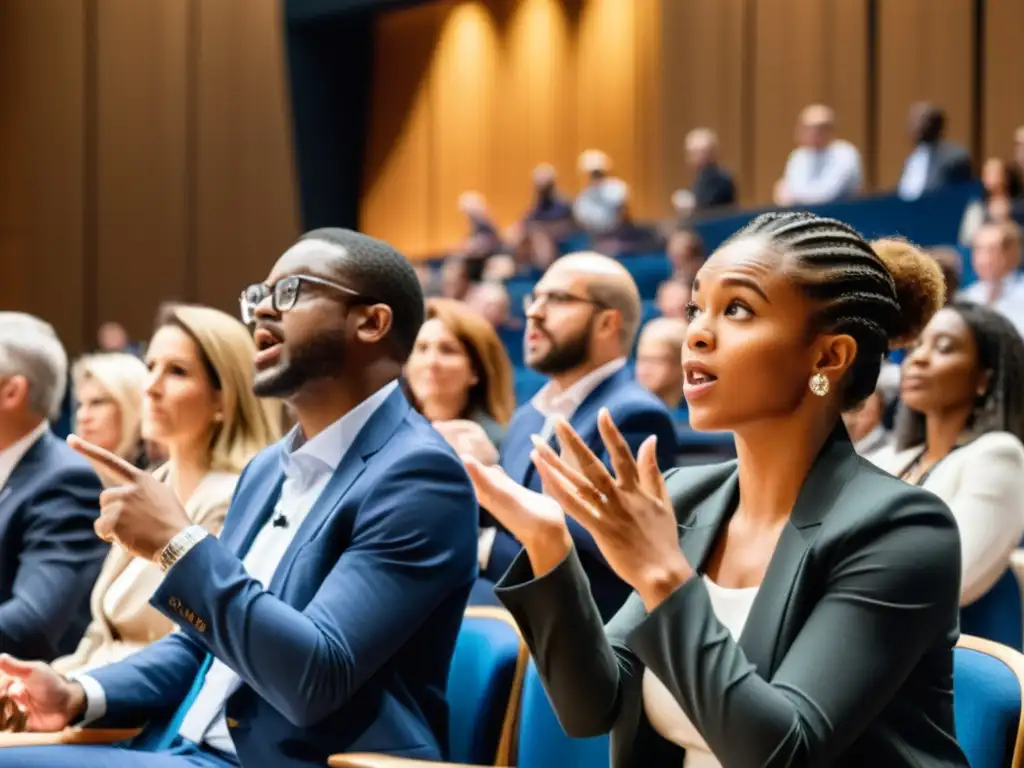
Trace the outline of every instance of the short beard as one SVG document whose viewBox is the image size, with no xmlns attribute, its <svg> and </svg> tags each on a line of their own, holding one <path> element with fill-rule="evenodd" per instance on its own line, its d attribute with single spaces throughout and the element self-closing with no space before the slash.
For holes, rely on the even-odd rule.
<svg viewBox="0 0 1024 768">
<path fill-rule="evenodd" d="M 253 393 L 259 397 L 272 397 L 284 399 L 293 397 L 311 382 L 341 376 L 345 363 L 346 335 L 342 329 L 323 332 L 300 347 L 291 350 L 287 357 L 276 367 L 263 372 L 257 372 L 253 384 Z"/>
<path fill-rule="evenodd" d="M 529 367 L 538 372 L 549 376 L 561 374 L 578 368 L 584 365 L 589 358 L 590 346 L 594 323 L 592 319 L 583 331 L 578 335 L 559 344 L 552 341 L 552 346 L 549 352 L 542 358 L 529 364 Z"/>
</svg>

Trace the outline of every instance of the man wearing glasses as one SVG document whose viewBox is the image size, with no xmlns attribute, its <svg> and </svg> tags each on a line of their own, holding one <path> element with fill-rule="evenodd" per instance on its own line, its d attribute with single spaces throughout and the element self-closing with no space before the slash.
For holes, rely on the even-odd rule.
<svg viewBox="0 0 1024 768">
<path fill-rule="evenodd" d="M 280 443 L 259 454 L 243 473 L 219 541 L 192 525 L 166 487 L 94 446 L 72 438 L 73 445 L 96 462 L 109 486 L 97 531 L 135 554 L 161 562 L 167 576 L 151 602 L 181 629 L 126 660 L 68 682 L 45 666 L 0 657 L 0 690 L 25 709 L 29 730 L 57 730 L 77 721 L 109 727 L 148 726 L 129 748 L 76 746 L 0 749 L 0 766 L 79 766 L 182 768 L 186 766 L 322 766 L 333 752 L 378 752 L 426 760 L 443 759 L 447 724 L 446 683 L 455 642 L 476 568 L 478 512 L 470 480 L 453 450 L 405 400 L 397 381 L 424 318 L 423 296 L 414 269 L 389 245 L 348 230 L 326 229 L 309 233 L 279 259 L 265 283 L 250 286 L 241 295 L 242 318 L 255 328 L 255 392 L 287 400 L 299 425 Z"/>
<path fill-rule="evenodd" d="M 595 253 L 568 254 L 555 262 L 525 299 L 526 327 L 524 360 L 531 369 L 550 376 L 550 382 L 514 414 L 501 448 L 500 465 L 518 484 L 542 492 L 541 481 L 530 459 L 533 436 L 554 444 L 554 424 L 558 418 L 567 419 L 578 434 L 607 465 L 610 461 L 597 427 L 598 415 L 606 407 L 635 455 L 641 443 L 653 434 L 657 436 L 657 454 L 661 468 L 674 467 L 678 451 L 673 419 L 665 405 L 638 385 L 626 365 L 641 321 L 641 302 L 638 289 L 630 273 L 617 261 Z M 601 615 L 608 621 L 632 590 L 613 573 L 590 535 L 572 520 L 570 530 Z M 500 579 L 521 549 L 520 543 L 499 525 L 485 521 L 479 544 L 481 582 L 473 592 L 474 602 L 490 602 L 495 582 Z"/>
</svg>

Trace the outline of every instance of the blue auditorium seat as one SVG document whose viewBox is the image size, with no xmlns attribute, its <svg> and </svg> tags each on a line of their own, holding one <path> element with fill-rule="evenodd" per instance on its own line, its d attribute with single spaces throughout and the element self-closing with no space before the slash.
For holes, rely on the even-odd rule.
<svg viewBox="0 0 1024 768">
<path fill-rule="evenodd" d="M 512 364 L 514 368 L 522 368 L 524 365 L 524 341 L 525 329 L 522 327 L 517 328 L 501 327 L 497 329 L 498 336 L 506 350 Z"/>
<path fill-rule="evenodd" d="M 547 383 L 548 379 L 544 375 L 527 368 L 517 368 L 514 372 L 514 384 L 517 404 L 522 405 L 526 403 Z"/>
<path fill-rule="evenodd" d="M 589 236 L 584 232 L 576 232 L 561 240 L 558 245 L 561 253 L 565 254 L 589 250 L 591 246 L 591 242 Z"/>
<path fill-rule="evenodd" d="M 1008 569 L 988 592 L 972 604 L 962 607 L 960 611 L 960 628 L 963 633 L 997 642 L 1020 651 L 1024 640 L 1024 619 L 1020 587 L 1012 569 Z"/>
<path fill-rule="evenodd" d="M 514 690 L 524 671 L 528 655 L 511 615 L 502 609 L 485 607 L 468 607 L 459 633 L 449 676 L 447 695 L 449 707 L 449 759 L 456 763 L 482 765 L 507 765 L 512 741 L 518 692 Z"/>
<path fill-rule="evenodd" d="M 516 765 L 520 768 L 606 768 L 610 763 L 609 741 L 607 736 L 584 739 L 571 738 L 565 734 L 557 720 L 532 659 L 531 658 L 526 673 L 522 693 Z"/>
<path fill-rule="evenodd" d="M 518 318 L 523 318 L 525 314 L 523 303 L 524 297 L 533 291 L 536 281 L 529 278 L 516 277 L 505 282 L 505 286 L 509 296 L 510 302 L 510 311 L 513 317 Z"/>
<path fill-rule="evenodd" d="M 633 277 L 639 290 L 641 298 L 645 300 L 651 300 L 656 297 L 658 286 L 671 276 L 671 267 L 666 255 L 662 252 L 642 254 L 621 257 L 618 261 L 623 264 Z"/>
<path fill-rule="evenodd" d="M 968 635 L 962 635 L 954 652 L 954 712 L 957 739 L 972 768 L 1007 768 L 1024 765 L 1024 722 L 1022 718 L 1022 686 L 1024 682 L 1024 655 L 1005 646 Z"/>
</svg>

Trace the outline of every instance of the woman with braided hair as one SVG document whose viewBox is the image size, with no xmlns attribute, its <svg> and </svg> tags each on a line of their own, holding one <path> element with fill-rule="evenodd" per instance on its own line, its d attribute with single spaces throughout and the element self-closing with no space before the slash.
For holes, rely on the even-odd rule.
<svg viewBox="0 0 1024 768">
<path fill-rule="evenodd" d="M 564 422 L 556 427 L 561 456 L 539 440 L 532 457 L 544 481 L 546 496 L 524 490 L 498 471 L 466 460 L 480 500 L 525 546 L 495 591 L 519 622 L 564 730 L 577 738 L 610 732 L 612 768 L 968 765 L 954 736 L 952 677 L 959 599 L 959 539 L 951 511 L 936 496 L 892 477 L 856 455 L 839 415 L 872 392 L 887 349 L 917 337 L 944 300 L 941 272 L 933 260 L 911 247 L 876 250 L 842 221 L 786 211 L 759 216 L 714 253 L 696 275 L 683 361 L 691 426 L 703 430 L 731 430 L 736 437 L 737 461 L 659 473 L 651 439 L 633 457 L 606 412 L 600 426 L 614 469 L 609 473 Z M 566 527 L 566 514 L 588 529 L 610 564 L 635 592 L 609 624 L 603 627 Z"/>
<path fill-rule="evenodd" d="M 964 302 L 956 302 L 937 312 L 907 354 L 902 367 L 900 410 L 897 415 L 895 443 L 870 459 L 894 475 L 934 493 L 949 505 L 961 533 L 961 630 L 1020 648 L 1023 631 L 1019 590 L 1009 570 L 1010 557 L 1024 531 L 1024 342 L 1010 321 L 992 309 Z"/>
</svg>

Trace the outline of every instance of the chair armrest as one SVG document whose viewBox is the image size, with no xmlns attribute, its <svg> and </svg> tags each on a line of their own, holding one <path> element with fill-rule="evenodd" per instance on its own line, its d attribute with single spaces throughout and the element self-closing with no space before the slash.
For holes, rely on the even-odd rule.
<svg viewBox="0 0 1024 768">
<path fill-rule="evenodd" d="M 328 761 L 328 767 L 333 768 L 475 768 L 464 764 L 428 761 L 369 753 L 354 753 L 350 754 L 339 754 L 331 756 Z"/>
<path fill-rule="evenodd" d="M 142 729 L 108 729 L 68 728 L 58 732 L 42 733 L 24 732 L 20 733 L 6 732 L 0 733 L 0 748 L 32 746 L 61 745 L 103 745 L 131 739 Z"/>
</svg>

